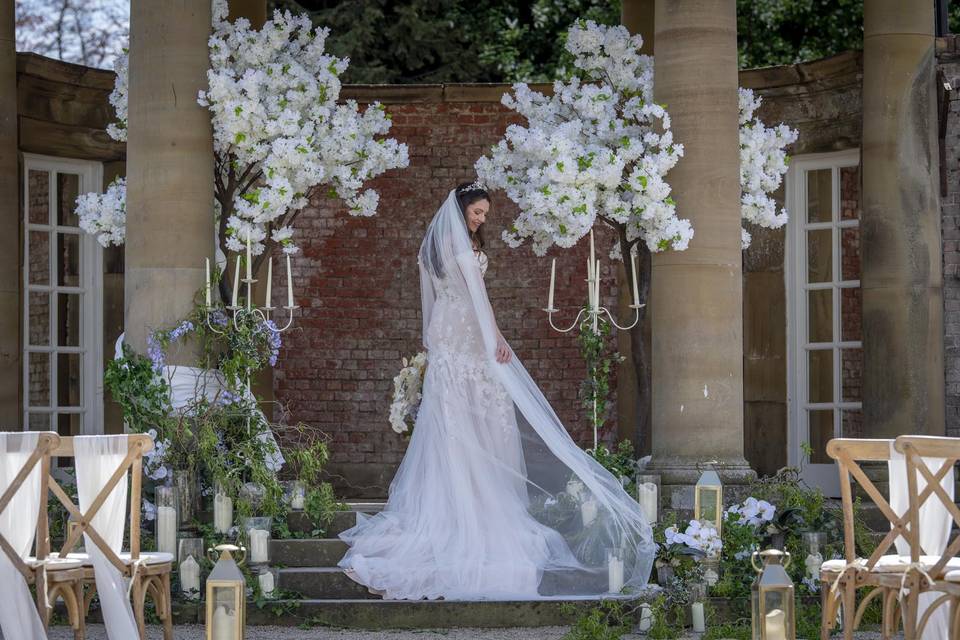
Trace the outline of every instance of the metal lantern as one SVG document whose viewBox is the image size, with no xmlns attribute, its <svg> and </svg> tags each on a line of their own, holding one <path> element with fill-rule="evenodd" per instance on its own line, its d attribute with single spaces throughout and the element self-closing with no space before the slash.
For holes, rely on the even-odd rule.
<svg viewBox="0 0 960 640">
<path fill-rule="evenodd" d="M 723 506 L 723 486 L 718 474 L 711 468 L 702 473 L 695 487 L 695 503 L 694 507 L 695 517 L 701 524 L 708 523 L 714 526 L 719 536 L 722 532 Z"/>
<path fill-rule="evenodd" d="M 216 546 L 215 551 L 219 552 L 219 558 L 215 560 L 213 549 L 208 550 L 208 557 L 216 563 L 208 578 L 206 585 L 206 640 L 243 640 L 245 627 L 246 580 L 239 567 L 244 561 L 245 549 L 228 543 Z M 239 559 L 235 559 L 234 554 L 239 554 Z"/>
<path fill-rule="evenodd" d="M 790 553 L 774 549 L 769 549 L 762 552 L 754 552 L 751 558 L 751 562 L 758 575 L 752 586 L 752 640 L 796 640 L 794 586 L 786 570 L 790 562 Z M 762 567 L 757 564 L 758 556 L 762 561 Z"/>
</svg>

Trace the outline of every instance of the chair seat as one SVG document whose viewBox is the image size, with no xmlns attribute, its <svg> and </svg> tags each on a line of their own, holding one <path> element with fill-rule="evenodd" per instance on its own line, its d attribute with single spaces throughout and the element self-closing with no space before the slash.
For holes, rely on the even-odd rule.
<svg viewBox="0 0 960 640">
<path fill-rule="evenodd" d="M 31 555 L 30 557 L 25 558 L 25 562 L 30 568 L 35 569 L 40 567 L 45 564 L 48 572 L 62 570 L 77 569 L 82 567 L 84 563 L 80 560 L 71 558 L 61 559 L 58 557 L 48 557 L 45 561 L 41 561 Z"/>
<path fill-rule="evenodd" d="M 910 564 L 910 557 L 897 555 L 883 555 L 877 562 L 872 570 L 878 573 L 902 573 Z M 847 561 L 843 559 L 832 559 L 824 562 L 821 566 L 821 571 L 840 573 L 847 565 Z M 930 569 L 940 560 L 940 556 L 928 556 L 920 556 L 920 561 L 926 570 Z M 945 568 L 946 572 L 955 571 L 960 575 L 960 558 L 950 558 Z M 867 561 L 861 558 L 856 561 L 857 566 L 865 567 Z"/>
<path fill-rule="evenodd" d="M 943 579 L 948 582 L 955 583 L 960 583 L 960 569 L 954 569 L 946 572 Z"/>
<path fill-rule="evenodd" d="M 175 560 L 173 554 L 165 552 L 140 552 L 140 559 L 143 564 L 152 565 L 167 563 L 171 563 Z M 67 553 L 67 559 L 81 562 L 85 566 L 92 566 L 92 561 L 88 553 L 78 553 Z M 132 561 L 130 552 L 121 552 L 117 554 L 119 558 L 124 564 L 132 564 Z"/>
</svg>

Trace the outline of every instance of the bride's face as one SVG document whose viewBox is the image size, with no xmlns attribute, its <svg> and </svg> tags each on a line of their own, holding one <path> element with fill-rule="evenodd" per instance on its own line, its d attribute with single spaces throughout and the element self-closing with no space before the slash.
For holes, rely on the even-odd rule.
<svg viewBox="0 0 960 640">
<path fill-rule="evenodd" d="M 476 232 L 485 222 L 486 216 L 490 208 L 489 200 L 483 199 L 467 206 L 467 225 L 471 232 Z"/>
</svg>

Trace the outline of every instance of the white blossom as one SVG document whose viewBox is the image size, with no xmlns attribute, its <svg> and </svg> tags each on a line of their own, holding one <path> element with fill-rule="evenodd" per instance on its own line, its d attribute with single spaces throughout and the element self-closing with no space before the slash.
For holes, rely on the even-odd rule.
<svg viewBox="0 0 960 640">
<path fill-rule="evenodd" d="M 125 239 L 125 201 L 126 191 L 124 178 L 119 177 L 109 184 L 104 193 L 88 193 L 77 196 L 75 213 L 79 218 L 79 226 L 88 233 L 95 236 L 99 244 L 104 247 L 123 244 Z"/>
<path fill-rule="evenodd" d="M 718 555 L 722 549 L 722 544 L 720 536 L 715 527 L 707 523 L 702 523 L 697 520 L 691 520 L 684 532 L 679 532 L 677 525 L 665 529 L 665 537 L 667 544 L 682 544 L 692 549 L 701 551 L 709 556 Z"/>
<path fill-rule="evenodd" d="M 124 49 L 122 55 L 118 55 L 114 62 L 115 79 L 114 88 L 109 96 L 109 102 L 113 107 L 118 121 L 107 125 L 107 134 L 116 141 L 127 141 L 128 93 L 128 77 L 129 65 L 128 50 Z"/>
<path fill-rule="evenodd" d="M 411 424 L 415 422 L 416 416 L 422 397 L 422 389 L 427 363 L 427 353 L 420 352 L 410 359 L 402 358 L 402 369 L 394 379 L 394 392 L 389 414 L 389 421 L 393 430 L 400 434 L 408 432 Z"/>
<path fill-rule="evenodd" d="M 738 523 L 758 527 L 773 520 L 776 512 L 776 507 L 772 504 L 764 500 L 759 500 L 751 496 L 742 503 L 731 506 L 726 512 L 727 516 L 734 515 L 738 516 Z"/>
</svg>

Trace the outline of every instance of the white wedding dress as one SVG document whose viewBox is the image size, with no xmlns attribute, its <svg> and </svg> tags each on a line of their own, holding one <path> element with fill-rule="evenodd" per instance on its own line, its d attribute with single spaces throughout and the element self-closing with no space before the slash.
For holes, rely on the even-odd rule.
<svg viewBox="0 0 960 640">
<path fill-rule="evenodd" d="M 485 254 L 474 253 L 453 191 L 429 227 L 419 257 L 428 361 L 422 400 L 409 446 L 390 488 L 389 498 L 382 512 L 370 517 L 358 515 L 358 525 L 340 535 L 351 547 L 339 564 L 352 578 L 391 599 L 528 599 L 596 595 L 647 583 L 655 551 L 650 528 L 638 506 L 613 477 L 573 442 L 541 393 L 514 354 L 508 364 L 495 361 L 496 326 L 483 283 L 487 262 Z"/>
</svg>

